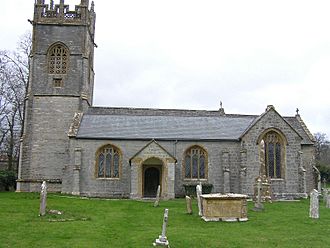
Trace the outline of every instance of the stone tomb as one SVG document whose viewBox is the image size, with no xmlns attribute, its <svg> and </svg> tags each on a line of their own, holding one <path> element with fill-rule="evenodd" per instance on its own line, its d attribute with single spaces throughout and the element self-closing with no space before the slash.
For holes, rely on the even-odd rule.
<svg viewBox="0 0 330 248">
<path fill-rule="evenodd" d="M 248 196 L 241 194 L 234 194 L 230 193 L 226 194 L 220 194 L 207 194 L 201 195 L 203 209 L 202 207 L 202 219 L 206 221 L 229 221 L 227 222 L 236 221 L 248 221 L 247 214 L 247 200 Z"/>
</svg>

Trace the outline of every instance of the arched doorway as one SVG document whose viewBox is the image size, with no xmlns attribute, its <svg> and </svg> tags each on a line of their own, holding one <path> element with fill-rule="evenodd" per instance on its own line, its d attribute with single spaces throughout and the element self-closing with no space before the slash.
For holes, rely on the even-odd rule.
<svg viewBox="0 0 330 248">
<path fill-rule="evenodd" d="M 147 160 L 143 163 L 143 197 L 149 198 L 153 198 L 156 197 L 158 185 L 162 185 L 162 162 L 156 158 L 152 158 Z"/>
</svg>

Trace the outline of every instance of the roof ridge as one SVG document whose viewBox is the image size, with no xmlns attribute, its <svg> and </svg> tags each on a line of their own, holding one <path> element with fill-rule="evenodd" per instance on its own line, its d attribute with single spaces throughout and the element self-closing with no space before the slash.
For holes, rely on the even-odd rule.
<svg viewBox="0 0 330 248">
<path fill-rule="evenodd" d="M 186 117 L 184 116 L 197 117 L 227 117 L 235 118 L 242 117 L 251 117 L 255 118 L 259 115 L 241 114 L 229 114 L 221 115 L 219 110 L 200 110 L 178 109 L 168 109 L 146 108 L 140 108 L 118 107 L 93 107 L 88 108 L 87 114 L 104 115 L 108 114 L 111 115 L 128 115 L 151 116 L 179 116 Z"/>
</svg>

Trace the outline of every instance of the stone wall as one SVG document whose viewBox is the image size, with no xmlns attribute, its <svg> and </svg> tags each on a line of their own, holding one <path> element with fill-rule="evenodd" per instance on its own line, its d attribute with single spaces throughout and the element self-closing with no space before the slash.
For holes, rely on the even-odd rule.
<svg viewBox="0 0 330 248">
<path fill-rule="evenodd" d="M 285 162 L 282 178 L 276 179 L 271 179 L 273 193 L 276 198 L 277 194 L 281 198 L 285 197 L 286 194 L 292 197 L 295 195 L 299 197 L 304 195 L 299 184 L 299 165 L 300 167 L 299 154 L 302 149 L 301 143 L 302 139 L 294 129 L 272 108 L 271 108 L 253 125 L 243 137 L 242 142 L 243 145 L 247 151 L 247 179 L 245 187 L 248 192 L 252 192 L 253 183 L 259 172 L 259 145 L 258 143 L 263 134 L 269 130 L 276 130 L 284 136 L 285 140 L 285 153 L 284 164 Z M 307 157 L 311 158 L 309 153 L 305 153 L 304 161 L 308 160 Z M 306 168 L 311 166 L 306 164 Z M 307 150 L 313 149 L 312 147 Z M 310 168 L 306 169 L 310 171 Z M 308 181 L 311 178 L 307 178 Z"/>
<path fill-rule="evenodd" d="M 19 181 L 21 184 L 17 191 L 40 191 L 31 184 L 31 188 L 27 188 L 30 181 L 32 184 L 34 180 L 45 180 L 56 179 L 60 184 L 62 177 L 62 170 L 68 162 L 69 158 L 69 140 L 67 134 L 73 116 L 80 103 L 79 98 L 65 97 L 48 97 L 44 96 L 42 97 L 35 97 L 33 103 L 29 106 L 33 109 L 33 113 L 29 117 L 29 121 L 27 124 L 27 131 L 23 138 L 23 147 L 21 161 L 21 165 L 19 173 Z M 55 190 L 60 192 L 60 187 Z"/>
<path fill-rule="evenodd" d="M 82 164 L 80 170 L 80 192 L 82 195 L 97 196 L 107 196 L 128 197 L 130 193 L 130 186 L 131 174 L 129 160 L 146 145 L 149 141 L 126 141 L 110 140 L 106 141 L 96 140 L 78 140 L 72 139 L 70 150 L 71 157 L 70 159 L 71 165 L 67 166 L 64 172 L 63 183 L 63 192 L 72 193 L 73 178 L 73 174 L 74 164 L 74 147 L 81 147 L 82 155 Z M 240 193 L 239 177 L 240 159 L 240 142 L 201 142 L 179 141 L 158 141 L 159 144 L 177 159 L 175 167 L 175 187 L 174 191 L 176 196 L 184 196 L 184 191 L 183 184 L 189 183 L 196 184 L 200 181 L 193 179 L 188 180 L 184 178 L 182 169 L 183 157 L 185 151 L 193 145 L 198 145 L 204 148 L 208 153 L 208 178 L 199 180 L 204 183 L 211 183 L 213 186 L 213 192 L 224 192 L 223 168 L 225 167 L 222 160 L 222 155 L 224 151 L 228 156 L 226 167 L 230 169 L 230 179 L 229 183 L 231 192 Z M 101 179 L 95 177 L 95 156 L 97 149 L 107 144 L 111 144 L 119 148 L 122 154 L 122 166 L 120 179 Z M 157 153 L 153 156 L 157 157 Z"/>
</svg>

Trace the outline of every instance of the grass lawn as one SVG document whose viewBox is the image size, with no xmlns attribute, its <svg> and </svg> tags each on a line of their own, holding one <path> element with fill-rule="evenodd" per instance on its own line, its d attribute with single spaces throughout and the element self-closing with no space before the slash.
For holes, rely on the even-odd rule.
<svg viewBox="0 0 330 248">
<path fill-rule="evenodd" d="M 198 217 L 197 205 L 194 201 L 194 215 L 186 215 L 184 198 L 160 202 L 160 207 L 154 209 L 153 202 L 145 202 L 129 200 L 117 200 L 83 199 L 76 197 L 69 197 L 57 194 L 48 194 L 47 209 L 53 209 L 63 211 L 62 215 L 49 214 L 43 217 L 38 217 L 39 207 L 39 194 L 31 193 L 12 193 L 2 192 L 0 196 L 0 247 L 130 247 L 152 247 L 152 244 L 161 232 L 164 208 L 169 208 L 169 220 L 167 235 L 171 248 L 238 247 L 330 247 L 330 209 L 325 208 L 323 201 L 320 202 L 320 219 L 314 220 L 309 218 L 309 201 L 266 203 L 264 212 L 252 212 L 253 204 L 249 202 L 248 221 L 239 223 L 211 222 L 206 223 Z"/>
</svg>

